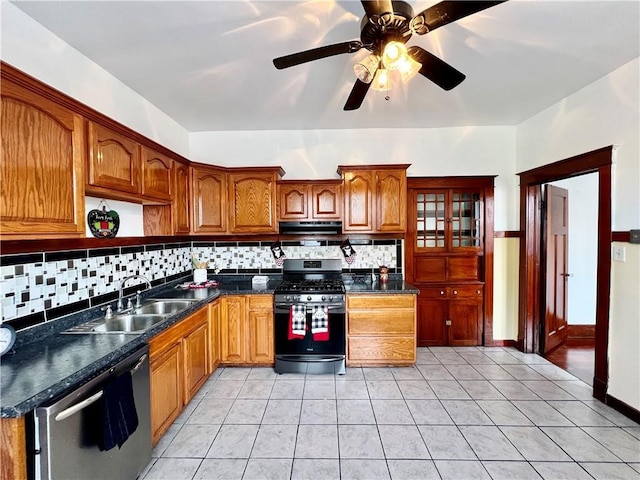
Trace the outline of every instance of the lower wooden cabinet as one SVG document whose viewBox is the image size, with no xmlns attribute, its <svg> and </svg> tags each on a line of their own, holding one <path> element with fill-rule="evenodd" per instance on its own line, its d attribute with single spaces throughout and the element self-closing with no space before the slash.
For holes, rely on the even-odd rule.
<svg viewBox="0 0 640 480">
<path fill-rule="evenodd" d="M 151 339 L 149 345 L 151 380 L 150 384 L 152 441 L 154 445 L 157 442 L 206 380 L 211 372 L 210 365 L 210 330 L 209 307 L 204 307 Z"/>
<path fill-rule="evenodd" d="M 347 364 L 351 366 L 366 365 L 410 365 L 416 362 L 416 295 L 396 295 L 386 294 L 384 295 L 347 295 Z"/>
<path fill-rule="evenodd" d="M 273 327 L 273 297 L 269 295 L 248 295 L 244 296 L 226 296 L 221 299 L 220 322 L 220 343 L 221 363 L 230 364 L 272 365 L 274 361 Z"/>
<path fill-rule="evenodd" d="M 482 344 L 483 304 L 483 285 L 460 285 L 458 286 L 426 287 L 420 287 L 421 292 L 418 301 L 418 346 L 473 346 Z"/>
</svg>

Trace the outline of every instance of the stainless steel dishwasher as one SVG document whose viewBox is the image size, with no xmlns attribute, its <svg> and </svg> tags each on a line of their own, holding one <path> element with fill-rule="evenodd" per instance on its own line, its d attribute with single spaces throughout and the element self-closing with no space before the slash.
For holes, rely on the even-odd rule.
<svg viewBox="0 0 640 480">
<path fill-rule="evenodd" d="M 48 405 L 36 408 L 33 422 L 35 442 L 33 470 L 35 479 L 116 479 L 120 480 L 135 479 L 151 460 L 150 393 L 148 346 L 146 345 L 72 392 Z M 116 446 L 108 450 L 101 450 L 95 440 L 96 415 L 101 415 L 95 408 L 104 393 L 103 389 L 110 381 L 128 371 L 131 372 L 133 395 L 138 421 L 137 428 L 120 447 Z"/>
</svg>

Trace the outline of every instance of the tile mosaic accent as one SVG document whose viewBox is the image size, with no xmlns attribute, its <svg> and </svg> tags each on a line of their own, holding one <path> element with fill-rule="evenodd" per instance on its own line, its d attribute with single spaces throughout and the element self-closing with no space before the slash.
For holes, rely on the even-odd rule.
<svg viewBox="0 0 640 480">
<path fill-rule="evenodd" d="M 51 252 L 0 256 L 0 307 L 2 321 L 10 321 L 17 330 L 60 317 L 62 312 L 75 311 L 88 304 L 95 306 L 112 299 L 123 279 L 132 274 L 143 274 L 155 285 L 189 274 L 192 268 L 191 254 L 202 260 L 210 259 L 209 272 L 219 268 L 222 273 L 279 273 L 282 269 L 277 266 L 270 249 L 271 242 L 189 242 Z M 353 240 L 352 244 L 357 253 L 356 260 L 350 265 L 345 261 L 337 241 L 317 241 L 283 242 L 283 249 L 288 258 L 342 258 L 344 272 L 375 272 L 380 265 L 386 264 L 393 273 L 402 273 L 403 240 L 388 240 Z M 127 287 L 135 285 L 136 281 L 127 282 Z"/>
</svg>

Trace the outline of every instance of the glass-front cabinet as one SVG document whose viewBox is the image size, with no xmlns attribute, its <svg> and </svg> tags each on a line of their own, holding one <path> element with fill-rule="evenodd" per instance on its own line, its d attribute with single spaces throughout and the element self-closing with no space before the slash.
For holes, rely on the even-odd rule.
<svg viewBox="0 0 640 480">
<path fill-rule="evenodd" d="M 440 251 L 444 252 L 460 249 L 482 250 L 482 193 L 478 191 L 466 190 L 442 190 L 436 191 L 426 190 L 415 192 L 416 211 L 415 226 L 415 246 L 417 250 L 426 249 L 433 252 Z"/>
</svg>

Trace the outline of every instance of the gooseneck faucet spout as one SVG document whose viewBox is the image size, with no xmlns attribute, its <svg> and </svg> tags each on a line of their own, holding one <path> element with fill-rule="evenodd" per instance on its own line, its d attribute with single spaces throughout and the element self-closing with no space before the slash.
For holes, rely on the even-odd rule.
<svg viewBox="0 0 640 480">
<path fill-rule="evenodd" d="M 119 288 L 119 292 L 117 306 L 117 311 L 121 311 L 123 308 L 123 290 L 126 283 L 129 280 L 136 278 L 142 279 L 146 283 L 148 288 L 151 288 L 151 283 L 148 278 L 139 274 L 131 275 L 124 278 L 121 282 Z"/>
</svg>

